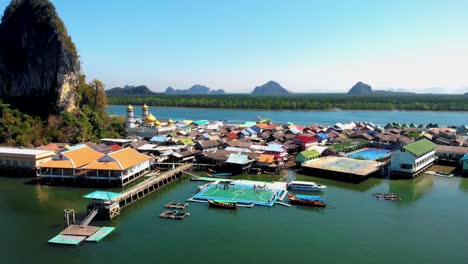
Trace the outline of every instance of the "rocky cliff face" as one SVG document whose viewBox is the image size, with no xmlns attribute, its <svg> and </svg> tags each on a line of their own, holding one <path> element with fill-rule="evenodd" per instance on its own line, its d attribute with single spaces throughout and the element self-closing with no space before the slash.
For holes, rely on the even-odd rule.
<svg viewBox="0 0 468 264">
<path fill-rule="evenodd" d="M 349 90 L 347 94 L 351 95 L 355 95 L 370 94 L 373 92 L 371 86 L 362 82 L 358 82 Z"/>
<path fill-rule="evenodd" d="M 252 94 L 263 95 L 278 95 L 289 94 L 290 92 L 284 88 L 278 83 L 274 81 L 270 81 L 264 84 L 265 85 L 255 87 L 253 91 L 252 90 Z"/>
<path fill-rule="evenodd" d="M 77 51 L 67 32 L 63 23 L 57 14 L 54 5 L 47 0 L 13 0 L 4 12 L 0 26 L 0 96 L 5 102 L 10 103 L 22 110 L 35 113 L 69 111 L 76 108 L 78 79 L 80 68 Z"/>
<path fill-rule="evenodd" d="M 225 91 L 222 89 L 216 90 L 212 90 L 208 87 L 203 85 L 196 84 L 189 88 L 184 90 L 185 89 L 175 89 L 171 87 L 169 87 L 165 90 L 165 94 L 225 94 Z"/>
</svg>

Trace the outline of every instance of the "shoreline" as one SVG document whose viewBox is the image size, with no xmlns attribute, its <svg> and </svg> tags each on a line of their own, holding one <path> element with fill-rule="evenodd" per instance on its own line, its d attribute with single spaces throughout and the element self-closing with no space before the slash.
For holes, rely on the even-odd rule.
<svg viewBox="0 0 468 264">
<path fill-rule="evenodd" d="M 158 106 L 148 105 L 149 107 L 156 108 L 173 108 L 194 109 L 217 110 L 221 109 L 222 110 L 249 111 L 264 111 L 285 112 L 289 111 L 294 112 L 435 112 L 439 113 L 443 112 L 454 113 L 468 113 L 468 111 L 456 110 L 415 110 L 393 109 L 380 109 L 376 110 L 372 109 L 344 109 L 340 108 L 320 109 L 262 109 L 230 108 L 223 108 L 201 107 L 197 107 L 175 106 Z M 110 104 L 106 107 L 114 106 L 118 106 L 127 107 L 127 105 L 117 104 Z"/>
</svg>

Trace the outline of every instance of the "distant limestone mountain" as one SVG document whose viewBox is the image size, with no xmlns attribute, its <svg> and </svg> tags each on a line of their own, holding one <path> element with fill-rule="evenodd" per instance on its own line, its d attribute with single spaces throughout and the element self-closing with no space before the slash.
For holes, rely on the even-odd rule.
<svg viewBox="0 0 468 264">
<path fill-rule="evenodd" d="M 255 87 L 253 91 L 252 90 L 252 94 L 261 95 L 280 95 L 289 94 L 290 92 L 281 86 L 281 85 L 274 81 L 270 81 L 265 84 L 264 85 Z"/>
<path fill-rule="evenodd" d="M 133 86 L 125 85 L 123 88 L 119 87 L 112 88 L 107 90 L 106 91 L 107 96 L 111 97 L 112 96 L 145 96 L 154 95 L 157 93 L 152 92 L 147 86 L 143 85 L 137 86 Z"/>
<path fill-rule="evenodd" d="M 371 86 L 362 82 L 358 82 L 349 90 L 347 94 L 350 95 L 355 95 L 372 94 L 373 92 Z"/>
<path fill-rule="evenodd" d="M 165 94 L 225 94 L 225 91 L 222 89 L 216 90 L 212 90 L 208 87 L 203 85 L 196 84 L 189 88 L 184 90 L 182 89 L 175 89 L 171 87 L 168 87 L 165 92 Z"/>
</svg>

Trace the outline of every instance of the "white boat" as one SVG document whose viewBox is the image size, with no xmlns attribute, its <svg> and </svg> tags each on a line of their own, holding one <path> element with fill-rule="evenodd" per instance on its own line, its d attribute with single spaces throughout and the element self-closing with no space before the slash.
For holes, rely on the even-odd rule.
<svg viewBox="0 0 468 264">
<path fill-rule="evenodd" d="M 298 181 L 292 181 L 288 183 L 287 186 L 288 189 L 306 191 L 321 191 L 326 188 L 328 188 L 324 185 L 321 185 L 314 182 Z"/>
</svg>

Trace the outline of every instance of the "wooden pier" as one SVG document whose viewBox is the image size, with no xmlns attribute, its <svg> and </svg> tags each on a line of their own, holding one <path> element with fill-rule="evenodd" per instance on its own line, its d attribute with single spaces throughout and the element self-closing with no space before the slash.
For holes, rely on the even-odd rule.
<svg viewBox="0 0 468 264">
<path fill-rule="evenodd" d="M 88 212 L 98 209 L 100 217 L 110 220 L 119 215 L 121 210 L 122 209 L 140 200 L 148 195 L 172 182 L 180 177 L 185 173 L 193 169 L 193 163 L 186 163 L 175 168 L 157 175 L 152 176 L 126 190 L 116 197 L 108 200 L 95 200 L 92 204 L 88 205 Z"/>
</svg>

